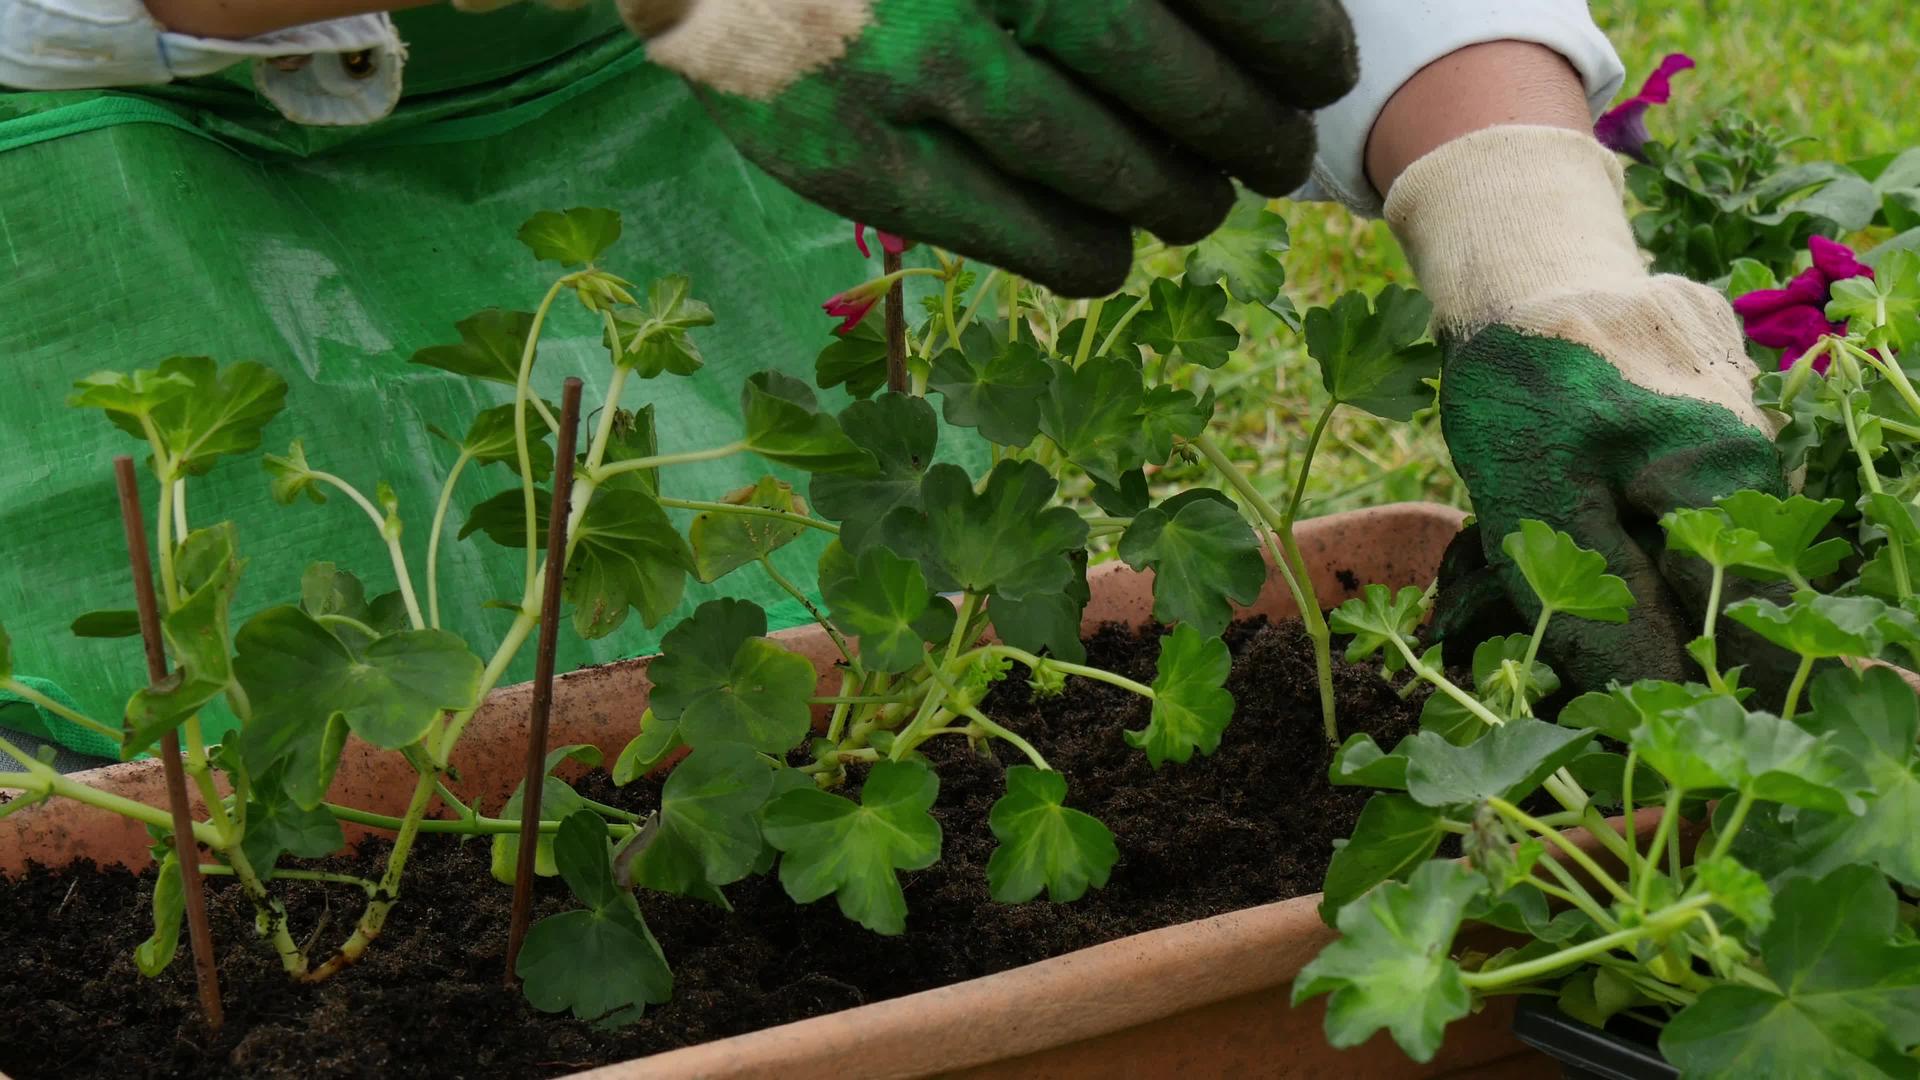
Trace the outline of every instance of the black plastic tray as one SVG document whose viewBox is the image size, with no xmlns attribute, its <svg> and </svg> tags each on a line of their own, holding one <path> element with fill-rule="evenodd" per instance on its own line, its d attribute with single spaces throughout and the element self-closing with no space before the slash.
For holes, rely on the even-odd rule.
<svg viewBox="0 0 1920 1080">
<path fill-rule="evenodd" d="M 1512 1028 L 1517 1038 L 1561 1062 L 1564 1080 L 1677 1080 L 1680 1073 L 1661 1056 L 1656 1046 L 1630 1036 L 1596 1028 L 1563 1013 L 1550 999 L 1529 995 L 1518 1001 Z"/>
</svg>

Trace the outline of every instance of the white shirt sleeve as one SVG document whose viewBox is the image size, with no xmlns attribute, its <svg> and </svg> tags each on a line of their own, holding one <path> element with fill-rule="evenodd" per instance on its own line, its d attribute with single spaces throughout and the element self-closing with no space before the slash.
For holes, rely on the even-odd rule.
<svg viewBox="0 0 1920 1080">
<path fill-rule="evenodd" d="M 167 31 L 150 16 L 141 0 L 0 0 L 0 86 L 32 90 L 57 90 L 163 84 L 174 79 L 207 75 L 248 60 L 258 92 L 293 122 L 314 125 L 365 124 L 389 114 L 399 99 L 405 48 L 385 13 L 340 18 L 238 40 L 207 39 Z"/>
<path fill-rule="evenodd" d="M 1311 181 L 1295 197 L 1337 201 L 1362 214 L 1379 215 L 1384 200 L 1365 175 L 1364 152 L 1373 124 L 1393 94 L 1427 65 L 1466 46 L 1502 40 L 1526 41 L 1551 48 L 1566 58 L 1582 78 L 1592 113 L 1597 118 L 1624 83 L 1625 71 L 1617 52 L 1592 20 L 1586 0 L 1343 0 L 1354 27 L 1360 66 L 1358 84 L 1346 97 L 1315 114 L 1318 148 Z"/>
</svg>

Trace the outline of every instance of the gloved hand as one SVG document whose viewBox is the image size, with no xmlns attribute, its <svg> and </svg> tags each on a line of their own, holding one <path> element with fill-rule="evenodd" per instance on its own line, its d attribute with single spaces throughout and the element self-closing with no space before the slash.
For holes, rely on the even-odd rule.
<svg viewBox="0 0 1920 1080">
<path fill-rule="evenodd" d="M 619 0 L 626 22 L 649 41 L 649 58 L 688 77 L 713 116 L 746 156 L 806 197 L 857 220 L 1004 267 L 1067 295 L 1101 295 L 1119 288 L 1131 264 L 1130 226 L 1143 226 L 1170 243 L 1193 242 L 1217 227 L 1233 201 L 1229 174 L 1263 194 L 1292 192 L 1308 174 L 1314 146 L 1310 109 L 1333 102 L 1352 86 L 1357 70 L 1350 26 L 1338 0 L 1112 0 L 1072 4 L 1040 0 Z"/>
<path fill-rule="evenodd" d="M 1716 291 L 1675 276 L 1649 276 L 1623 213 L 1620 164 L 1586 132 L 1520 126 L 1489 129 L 1449 142 L 1412 164 L 1394 183 L 1385 210 L 1431 300 L 1445 353 L 1440 402 L 1444 435 L 1473 502 L 1481 551 L 1452 552 L 1436 617 L 1442 639 L 1469 648 L 1493 630 L 1528 630 L 1540 607 L 1500 546 L 1522 518 L 1540 519 L 1602 555 L 1637 597 L 1628 624 L 1611 624 L 1558 615 L 1551 624 L 1543 651 L 1564 680 L 1579 690 L 1603 689 L 1611 679 L 1702 679 L 1684 647 L 1701 632 L 1708 580 L 1704 562 L 1664 550 L 1657 519 L 1672 508 L 1704 506 L 1741 488 L 1787 494 L 1771 425 L 1751 401 L 1752 367 L 1730 306 Z M 1722 665 L 1750 663 L 1747 682 L 1766 691 L 1789 659 L 1724 618 L 1716 633 Z M 1519 617 L 1517 626 L 1498 627 L 1500 606 Z"/>
</svg>

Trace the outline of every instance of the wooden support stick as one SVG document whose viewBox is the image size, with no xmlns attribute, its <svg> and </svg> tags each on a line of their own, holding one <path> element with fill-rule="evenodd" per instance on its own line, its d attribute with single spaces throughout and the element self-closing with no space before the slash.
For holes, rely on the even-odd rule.
<svg viewBox="0 0 1920 1080">
<path fill-rule="evenodd" d="M 172 813 L 172 838 L 182 880 L 186 914 L 202 1012 L 211 1029 L 218 1031 L 224 1018 L 213 944 L 207 913 L 198 846 L 195 840 L 177 729 L 168 730 L 160 740 L 160 753 Z M 168 674 L 134 462 L 130 456 L 120 455 L 114 459 L 115 476 L 133 579 L 139 622 L 144 643 L 150 684 L 158 686 Z"/>
<path fill-rule="evenodd" d="M 530 714 L 515 887 L 504 976 L 510 985 L 516 978 L 517 959 L 529 924 L 541 812 L 559 617 L 567 551 L 567 537 L 582 385 L 578 378 L 570 378 L 564 383 L 547 542 L 547 554 Z"/>
</svg>

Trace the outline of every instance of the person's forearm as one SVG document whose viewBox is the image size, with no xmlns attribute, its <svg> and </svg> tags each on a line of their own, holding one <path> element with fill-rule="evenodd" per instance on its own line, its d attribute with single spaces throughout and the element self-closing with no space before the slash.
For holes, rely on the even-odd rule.
<svg viewBox="0 0 1920 1080">
<path fill-rule="evenodd" d="M 1407 166 L 1434 149 L 1461 136 L 1490 127 L 1511 124 L 1543 125 L 1590 131 L 1593 120 L 1580 77 L 1563 56 L 1543 46 L 1527 42 L 1502 41 L 1463 47 L 1420 70 L 1391 97 L 1373 126 L 1366 145 L 1366 173 L 1376 189 L 1384 195 Z"/>
<path fill-rule="evenodd" d="M 169 31 L 207 38 L 243 39 L 282 29 L 341 17 L 424 6 L 437 0 L 145 0 L 145 6 L 154 19 Z"/>
</svg>

